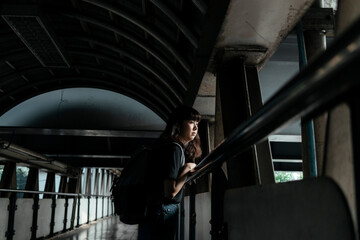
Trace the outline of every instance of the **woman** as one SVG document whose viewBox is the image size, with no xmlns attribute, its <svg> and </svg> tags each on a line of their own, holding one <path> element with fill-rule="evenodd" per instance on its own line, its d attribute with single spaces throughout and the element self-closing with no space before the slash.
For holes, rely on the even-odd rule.
<svg viewBox="0 0 360 240">
<path fill-rule="evenodd" d="M 154 157 L 161 165 L 161 173 L 158 177 L 158 186 L 162 193 L 162 198 L 160 206 L 155 210 L 155 217 L 151 219 L 148 223 L 139 225 L 138 239 L 163 239 L 170 240 L 174 239 L 177 231 L 178 221 L 179 204 L 182 200 L 183 187 L 188 174 L 194 171 L 196 165 L 193 161 L 201 155 L 200 139 L 198 135 L 198 124 L 201 119 L 200 114 L 193 108 L 183 106 L 176 109 L 170 117 L 163 133 L 160 138 L 160 147 L 154 150 Z"/>
</svg>

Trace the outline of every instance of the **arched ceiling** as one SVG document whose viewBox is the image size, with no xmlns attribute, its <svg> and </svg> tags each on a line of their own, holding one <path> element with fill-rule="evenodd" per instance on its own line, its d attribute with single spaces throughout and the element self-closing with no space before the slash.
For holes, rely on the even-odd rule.
<svg viewBox="0 0 360 240">
<path fill-rule="evenodd" d="M 198 88 L 204 73 L 227 7 L 227 0 L 220 4 L 215 1 L 211 6 L 216 8 L 216 16 L 209 9 L 210 0 L 194 0 L 190 1 L 176 0 L 169 1 L 151 0 L 114 1 L 96 0 L 24 0 L 20 1 L 8 0 L 1 3 L 0 35 L 0 112 L 2 113 L 28 98 L 51 90 L 72 87 L 89 87 L 107 89 L 126 95 L 143 103 L 164 119 L 177 106 L 184 103 L 186 97 L 193 103 L 195 95 L 189 96 L 189 89 Z M 212 22 L 211 26 L 204 23 L 210 18 Z M 206 39 L 206 44 L 201 44 L 202 39 Z"/>
<path fill-rule="evenodd" d="M 14 161 L 57 171 L 64 174 L 72 174 L 71 167 L 120 167 L 136 148 L 157 138 L 166 119 L 173 109 L 186 102 L 189 106 L 194 103 L 201 81 L 205 72 L 227 9 L 228 1 L 192 0 L 172 0 L 168 1 L 152 0 L 3 0 L 0 5 L 0 115 L 4 115 L 3 120 L 0 131 L 1 137 L 0 161 L 12 159 Z M 96 89 L 109 90 L 107 97 L 114 96 L 114 104 L 97 99 L 98 108 L 92 107 L 82 119 L 79 111 L 86 112 L 86 104 L 74 101 L 74 97 L 79 97 L 81 93 L 73 93 L 71 99 L 73 104 L 67 118 L 57 122 L 52 113 L 57 110 L 56 102 L 52 108 L 50 98 L 41 98 L 70 88 L 75 89 Z M 20 126 L 20 121 L 10 117 L 18 108 L 26 114 L 27 104 L 34 104 L 41 111 L 37 116 L 28 113 L 27 118 L 32 118 L 32 124 Z M 123 106 L 122 110 L 116 109 L 118 97 L 115 92 L 137 101 L 136 110 L 131 109 L 132 105 Z M 118 113 L 144 110 L 123 129 L 119 129 L 119 121 L 126 121 L 127 117 Z M 152 115 L 157 115 L 156 125 L 140 126 L 140 120 L 148 119 Z M 118 112 L 110 116 L 102 113 Z M 83 124 L 76 123 L 75 119 L 82 120 Z M 61 100 L 57 99 L 57 104 L 62 104 Z M 13 116 L 21 117 L 19 112 Z"/>
<path fill-rule="evenodd" d="M 204 114 L 214 115 L 216 56 L 225 51 L 245 57 L 247 64 L 262 66 L 273 54 L 279 45 L 310 6 L 313 0 L 270 0 L 265 2 L 258 0 L 111 0 L 2 0 L 0 6 L 0 115 L 27 100 L 32 101 L 42 94 L 61 89 L 100 89 L 124 95 L 144 105 L 165 121 L 173 109 L 181 104 L 194 105 Z M 50 166 L 54 160 L 79 167 L 93 166 L 112 167 L 122 166 L 122 159 L 126 159 L 136 147 L 157 137 L 160 132 L 146 132 L 140 127 L 133 131 L 116 130 L 112 127 L 105 128 L 101 125 L 78 128 L 77 125 L 48 125 L 38 123 L 30 128 L 0 128 L 0 143 L 3 147 L 0 151 L 0 163 L 3 155 L 18 159 L 29 159 L 18 155 L 19 145 L 45 156 Z M 109 104 L 100 104 L 104 108 L 109 108 Z M 15 152 L 9 152 L 13 145 Z M 60 171 L 66 174 L 66 169 Z"/>
<path fill-rule="evenodd" d="M 162 119 L 149 109 L 135 100 L 120 94 L 106 90 L 89 88 L 71 88 L 67 89 L 57 90 L 41 94 L 25 101 L 11 109 L 0 117 L 0 126 L 4 127 L 23 128 L 67 129 L 118 130 L 129 130 L 162 131 L 165 127 L 165 123 Z"/>
</svg>

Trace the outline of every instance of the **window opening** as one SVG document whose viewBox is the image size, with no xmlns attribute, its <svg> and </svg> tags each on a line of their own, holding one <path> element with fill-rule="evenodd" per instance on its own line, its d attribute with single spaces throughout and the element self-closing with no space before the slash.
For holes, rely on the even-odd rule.
<svg viewBox="0 0 360 240">
<path fill-rule="evenodd" d="M 298 171 L 275 171 L 275 182 L 277 183 L 293 181 L 299 180 L 303 179 L 303 173 Z"/>
<path fill-rule="evenodd" d="M 47 174 L 47 172 L 43 171 L 40 170 L 39 173 L 39 180 L 38 178 L 39 186 L 39 191 L 44 191 L 46 182 Z M 39 199 L 43 199 L 43 194 L 39 194 Z"/>
<path fill-rule="evenodd" d="M 20 190 L 24 190 L 26 186 L 27 179 L 28 177 L 29 169 L 28 167 L 18 166 L 16 168 L 16 175 L 17 189 Z M 17 197 L 20 198 L 22 198 L 24 194 L 25 193 L 17 193 Z"/>
</svg>

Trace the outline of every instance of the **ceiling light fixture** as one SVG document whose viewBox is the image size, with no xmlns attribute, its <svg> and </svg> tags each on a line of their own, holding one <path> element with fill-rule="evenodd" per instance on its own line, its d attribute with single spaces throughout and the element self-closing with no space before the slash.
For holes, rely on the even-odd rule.
<svg viewBox="0 0 360 240">
<path fill-rule="evenodd" d="M 47 23 L 38 6 L 30 5 L 1 5 L 1 16 L 38 60 L 45 67 L 70 67 L 69 62 L 65 56 L 64 52 L 57 39 L 54 33 Z"/>
</svg>

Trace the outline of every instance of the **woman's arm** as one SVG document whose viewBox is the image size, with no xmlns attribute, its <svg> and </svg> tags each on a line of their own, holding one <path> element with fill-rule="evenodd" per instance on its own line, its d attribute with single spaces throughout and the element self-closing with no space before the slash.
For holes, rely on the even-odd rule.
<svg viewBox="0 0 360 240">
<path fill-rule="evenodd" d="M 195 163 L 186 163 L 179 175 L 177 179 L 178 180 L 169 179 L 165 179 L 164 182 L 164 193 L 165 197 L 172 199 L 173 198 L 179 193 L 183 186 L 186 180 L 187 176 L 187 175 L 189 172 L 193 172 L 196 165 Z"/>
</svg>

